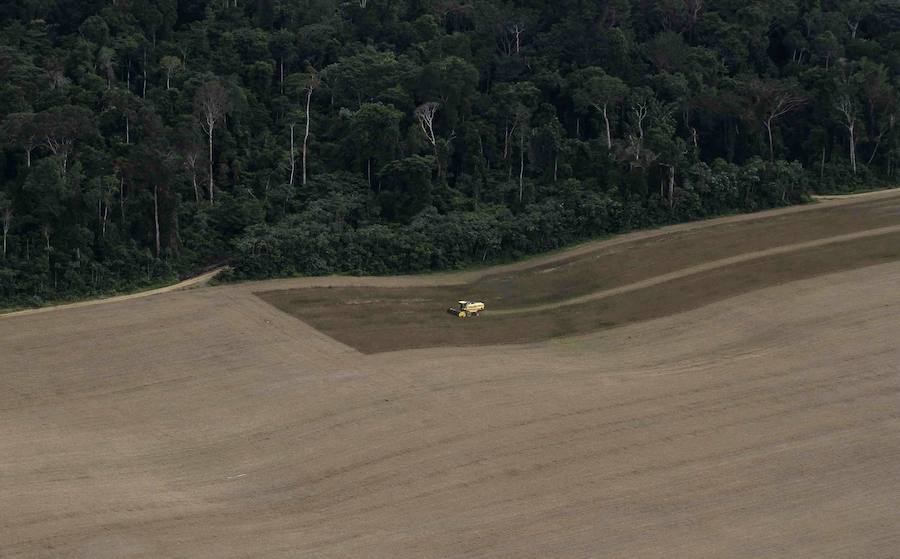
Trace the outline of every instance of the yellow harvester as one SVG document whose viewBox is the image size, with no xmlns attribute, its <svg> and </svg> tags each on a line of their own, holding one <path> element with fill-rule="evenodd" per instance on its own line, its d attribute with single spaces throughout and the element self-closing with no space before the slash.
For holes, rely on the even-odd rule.
<svg viewBox="0 0 900 559">
<path fill-rule="evenodd" d="M 485 304 L 482 302 L 458 301 L 458 306 L 449 308 L 448 312 L 457 316 L 460 318 L 466 318 L 474 316 L 478 317 L 485 308 Z"/>
</svg>

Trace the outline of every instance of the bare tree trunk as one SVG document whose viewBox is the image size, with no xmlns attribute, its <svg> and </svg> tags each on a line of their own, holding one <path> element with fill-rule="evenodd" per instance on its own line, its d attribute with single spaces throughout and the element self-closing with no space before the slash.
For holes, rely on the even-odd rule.
<svg viewBox="0 0 900 559">
<path fill-rule="evenodd" d="M 674 198 L 675 176 L 675 165 L 668 166 L 669 171 L 668 184 L 668 195 L 669 207 L 671 211 L 674 206 Z"/>
<path fill-rule="evenodd" d="M 520 132 L 520 162 L 519 185 L 519 202 L 521 203 L 523 199 L 524 187 L 524 127 Z"/>
<path fill-rule="evenodd" d="M 880 144 L 881 140 L 881 136 L 879 136 L 876 142 L 876 144 L 871 155 L 867 161 L 867 165 L 871 165 L 875 158 L 877 154 Z"/>
<path fill-rule="evenodd" d="M 294 133 L 295 123 L 289 123 L 290 135 L 290 151 L 289 155 L 290 167 L 289 186 L 293 186 L 295 171 L 295 154 L 294 137 Z"/>
<path fill-rule="evenodd" d="M 208 136 L 209 199 L 210 205 L 214 204 L 214 164 L 213 157 L 214 131 L 217 123 L 222 122 L 223 128 L 227 128 L 227 115 L 233 106 L 230 94 L 219 81 L 210 81 L 201 86 L 195 97 L 195 102 L 201 117 L 200 124 L 201 128 Z"/>
<path fill-rule="evenodd" d="M 768 119 L 764 122 L 767 132 L 769 146 L 770 158 L 770 162 L 774 165 L 775 161 L 774 152 L 773 138 L 772 127 L 772 123 L 771 119 Z"/>
<path fill-rule="evenodd" d="M 848 96 L 844 96 L 838 101 L 837 108 L 842 114 L 845 120 L 844 125 L 847 129 L 850 137 L 850 157 L 851 165 L 854 175 L 857 173 L 856 151 L 855 130 L 855 108 L 853 100 Z"/>
<path fill-rule="evenodd" d="M 126 145 L 130 145 L 130 125 L 129 118 L 127 114 L 125 114 L 125 141 Z"/>
<path fill-rule="evenodd" d="M 8 208 L 4 210 L 3 217 L 3 232 L 2 255 L 5 260 L 7 254 L 8 242 L 8 233 L 11 227 L 12 215 L 12 210 Z"/>
<path fill-rule="evenodd" d="M 142 98 L 146 98 L 147 80 L 147 58 L 146 47 L 143 54 L 143 73 L 142 94 Z"/>
<path fill-rule="evenodd" d="M 820 182 L 825 180 L 824 179 L 825 168 L 826 158 L 826 146 L 823 146 L 822 153 L 820 171 Z"/>
<path fill-rule="evenodd" d="M 445 171 L 444 166 L 439 153 L 436 142 L 433 145 L 433 152 L 436 163 L 437 169 L 437 175 L 439 179 L 443 179 L 445 175 Z"/>
<path fill-rule="evenodd" d="M 105 239 L 105 234 L 109 217 L 110 207 L 109 201 L 107 201 L 103 208 L 103 212 L 101 218 L 101 236 Z"/>
<path fill-rule="evenodd" d="M 98 177 L 98 225 L 102 233 L 103 227 L 103 196 L 102 179 Z"/>
<path fill-rule="evenodd" d="M 161 250 L 160 243 L 160 228 L 159 221 L 158 198 L 158 186 L 154 185 L 154 214 L 155 236 L 155 250 L 156 258 L 159 259 Z"/>
<path fill-rule="evenodd" d="M 604 104 L 601 111 L 603 115 L 606 127 L 606 136 L 608 149 L 611 150 L 612 148 L 611 133 L 611 128 L 609 119 L 608 114 L 608 104 Z"/>
<path fill-rule="evenodd" d="M 436 164 L 438 178 L 443 178 L 443 167 L 437 147 L 436 136 L 433 125 L 435 116 L 440 106 L 438 102 L 428 102 L 417 107 L 414 113 L 422 131 L 432 146 Z"/>
<path fill-rule="evenodd" d="M 307 92 L 306 115 L 305 133 L 304 134 L 302 158 L 302 184 L 306 186 L 307 180 L 307 161 L 308 141 L 310 130 L 310 117 L 311 97 L 314 89 L 310 87 Z"/>
<path fill-rule="evenodd" d="M 509 142 L 511 133 L 510 131 L 508 121 L 504 131 L 504 140 L 503 159 L 506 160 L 508 159 L 509 147 Z"/>
<path fill-rule="evenodd" d="M 124 177 L 120 177 L 120 192 L 119 201 L 121 217 L 123 228 L 124 230 L 125 220 L 125 200 L 124 181 Z"/>
<path fill-rule="evenodd" d="M 559 157 L 557 152 L 554 158 L 554 162 L 553 183 L 557 182 L 558 178 L 558 161 Z"/>
<path fill-rule="evenodd" d="M 191 181 L 195 197 L 195 201 L 199 206 L 201 198 L 201 194 L 197 179 L 197 170 L 196 165 L 199 154 L 194 145 L 192 144 L 186 148 L 183 163 L 185 169 L 189 171 L 191 176 Z"/>
<path fill-rule="evenodd" d="M 26 162 L 27 168 L 31 168 L 31 164 L 32 154 L 33 148 L 26 148 Z"/>
<path fill-rule="evenodd" d="M 636 160 L 640 160 L 643 144 L 644 138 L 643 121 L 643 117 L 639 121 L 639 141 L 637 150 L 636 155 Z"/>
<path fill-rule="evenodd" d="M 632 134 L 628 137 L 632 140 L 635 159 L 635 162 L 639 162 L 641 158 L 644 139 L 644 130 L 643 123 L 649 113 L 648 105 L 644 103 L 637 103 L 632 108 L 635 118 L 638 130 L 638 137 L 635 139 Z"/>
<path fill-rule="evenodd" d="M 875 158 L 877 154 L 883 137 L 886 131 L 882 130 L 877 138 L 876 144 L 870 157 L 867 162 L 867 165 L 871 165 Z"/>
<path fill-rule="evenodd" d="M 284 93 L 284 61 L 283 57 L 281 57 L 280 62 L 280 94 L 283 95 Z"/>
<path fill-rule="evenodd" d="M 208 186 L 209 190 L 209 195 L 210 205 L 212 205 L 214 200 L 214 191 L 213 168 L 213 134 L 214 128 L 211 124 L 208 128 L 208 160 L 209 182 Z"/>
</svg>

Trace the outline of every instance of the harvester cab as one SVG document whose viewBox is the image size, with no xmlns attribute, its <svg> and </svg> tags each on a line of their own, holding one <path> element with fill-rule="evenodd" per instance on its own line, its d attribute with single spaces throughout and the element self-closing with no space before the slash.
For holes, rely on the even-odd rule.
<svg viewBox="0 0 900 559">
<path fill-rule="evenodd" d="M 485 308 L 485 304 L 482 302 L 474 302 L 462 300 L 458 302 L 458 306 L 449 308 L 448 312 L 457 316 L 460 318 L 476 317 L 480 316 L 480 314 Z"/>
</svg>

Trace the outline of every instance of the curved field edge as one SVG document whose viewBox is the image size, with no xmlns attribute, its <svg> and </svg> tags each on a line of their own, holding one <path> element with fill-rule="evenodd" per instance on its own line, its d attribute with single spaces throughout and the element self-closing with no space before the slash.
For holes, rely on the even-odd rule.
<svg viewBox="0 0 900 559">
<path fill-rule="evenodd" d="M 798 216 L 796 211 L 769 212 L 754 219 L 741 216 L 627 235 L 535 261 L 446 277 L 384 278 L 336 283 L 254 290 L 259 297 L 344 344 L 369 353 L 429 347 L 529 343 L 557 337 L 570 336 L 688 310 L 743 293 L 775 285 L 900 259 L 900 200 L 893 194 L 818 204 Z M 478 320 L 460 321 L 443 312 L 449 304 L 462 297 L 486 301 L 489 310 Z"/>
<path fill-rule="evenodd" d="M 783 215 L 790 215 L 828 207 L 850 205 L 883 198 L 900 197 L 900 188 L 841 195 L 814 196 L 812 203 L 682 223 L 653 229 L 640 230 L 583 242 L 569 247 L 526 257 L 511 263 L 479 267 L 458 271 L 396 276 L 353 276 L 339 275 L 231 282 L 220 284 L 211 281 L 228 267 L 218 268 L 183 281 L 160 287 L 118 295 L 80 300 L 31 308 L 0 309 L 0 318 L 96 305 L 152 296 L 190 288 L 211 287 L 236 287 L 258 291 L 325 286 L 373 286 L 394 284 L 400 277 L 412 285 L 455 285 L 469 283 L 488 275 L 519 271 L 580 257 L 598 250 L 647 239 L 724 224 L 752 221 Z"/>
<path fill-rule="evenodd" d="M 900 198 L 900 189 L 869 192 L 861 195 L 835 196 L 806 204 L 713 218 L 630 232 L 588 241 L 566 248 L 524 258 L 515 262 L 464 270 L 394 276 L 354 276 L 340 275 L 282 278 L 233 283 L 228 285 L 241 287 L 254 292 L 299 288 L 322 287 L 386 287 L 402 285 L 418 286 L 437 285 L 457 285 L 469 283 L 488 276 L 521 271 L 574 259 L 602 250 L 637 241 L 651 240 L 677 233 L 706 229 L 710 227 L 756 221 L 774 217 L 785 216 L 891 198 Z"/>
<path fill-rule="evenodd" d="M 0 502 L 0 556 L 122 558 L 357 557 L 401 559 L 427 557 L 715 557 L 754 558 L 772 553 L 795 557 L 829 557 L 841 549 L 862 557 L 892 557 L 900 542 L 894 526 L 900 493 L 897 345 L 900 261 L 769 288 L 677 315 L 530 346 L 503 345 L 465 353 L 450 347 L 365 356 L 348 350 L 236 286 L 189 290 L 112 304 L 0 321 L 3 347 Z"/>
<path fill-rule="evenodd" d="M 58 310 L 76 308 L 108 303 L 113 303 L 140 298 L 192 288 L 201 287 L 206 285 L 226 268 L 222 267 L 204 273 L 178 282 L 147 290 L 95 299 L 90 299 L 42 307 L 10 310 L 5 312 L 0 309 L 0 318 L 48 312 Z"/>
</svg>

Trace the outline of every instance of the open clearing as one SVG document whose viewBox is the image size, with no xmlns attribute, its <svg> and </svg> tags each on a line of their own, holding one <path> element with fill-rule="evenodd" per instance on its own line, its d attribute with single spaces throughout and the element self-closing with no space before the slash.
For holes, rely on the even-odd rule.
<svg viewBox="0 0 900 559">
<path fill-rule="evenodd" d="M 650 557 L 796 557 L 897 558 L 900 534 L 900 195 L 885 193 L 799 208 L 638 233 L 526 262 L 477 272 L 398 278 L 313 278 L 202 288 L 0 318 L 0 557 L 212 557 L 537 558 Z M 459 321 L 443 310 L 460 297 L 483 298 L 489 305 L 484 318 Z"/>
</svg>

